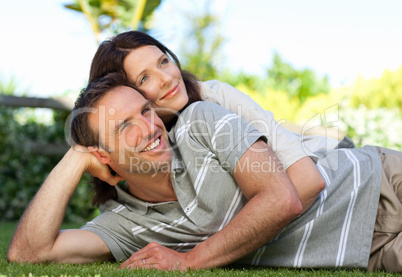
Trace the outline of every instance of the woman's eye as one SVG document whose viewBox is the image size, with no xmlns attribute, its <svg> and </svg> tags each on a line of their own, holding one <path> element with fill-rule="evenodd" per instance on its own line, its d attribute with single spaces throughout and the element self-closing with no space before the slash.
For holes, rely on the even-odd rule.
<svg viewBox="0 0 402 277">
<path fill-rule="evenodd" d="M 164 58 L 161 63 L 163 65 L 168 63 L 169 61 L 169 59 L 168 58 Z"/>
<path fill-rule="evenodd" d="M 147 81 L 148 77 L 147 76 L 143 76 L 140 81 L 140 84 L 145 83 L 143 82 Z"/>
</svg>

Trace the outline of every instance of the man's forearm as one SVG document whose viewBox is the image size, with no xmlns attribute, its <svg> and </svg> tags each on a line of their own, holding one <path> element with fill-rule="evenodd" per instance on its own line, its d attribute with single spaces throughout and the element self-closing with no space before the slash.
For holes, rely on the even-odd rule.
<svg viewBox="0 0 402 277">
<path fill-rule="evenodd" d="M 82 176 L 85 171 L 85 159 L 82 158 L 82 153 L 70 149 L 56 167 L 51 172 L 30 204 L 24 214 L 15 232 L 9 248 L 8 259 L 14 261 L 40 261 L 48 258 L 45 256 L 50 253 L 62 222 L 68 202 Z"/>
<path fill-rule="evenodd" d="M 256 250 L 274 238 L 281 230 L 285 226 L 301 212 L 301 204 L 295 191 L 291 189 L 279 194 L 284 198 L 278 197 L 277 193 L 260 193 L 251 198 L 245 207 L 222 229 L 187 253 L 180 253 L 162 246 L 153 242 L 135 253 L 121 265 L 121 268 L 152 268 L 166 270 L 183 270 L 201 268 L 212 268 L 226 265 L 235 261 Z"/>
<path fill-rule="evenodd" d="M 279 166 L 279 160 L 271 150 L 266 148 L 265 144 L 261 142 L 257 142 L 252 146 L 257 150 L 262 150 L 266 149 L 266 152 L 252 151 L 250 150 L 245 153 L 239 161 L 237 169 L 242 168 L 241 164 L 249 159 L 255 163 L 267 161 L 273 161 L 273 170 L 270 172 L 254 171 L 250 169 L 243 171 L 239 170 L 234 172 L 234 176 L 243 193 L 249 201 L 237 215 L 221 230 L 199 245 L 189 252 L 190 265 L 196 268 L 200 268 L 220 266 L 233 262 L 256 250 L 274 238 L 287 224 L 301 213 L 302 207 L 300 200 L 295 189 L 286 173 L 280 170 Z"/>
<path fill-rule="evenodd" d="M 249 150 L 245 152 L 238 162 L 233 173 L 234 178 L 245 196 L 249 201 L 231 221 L 223 228 L 198 245 L 190 251 L 185 253 L 180 253 L 153 242 L 135 253 L 120 266 L 124 268 L 133 268 L 137 267 L 148 268 L 154 268 L 166 270 L 179 269 L 183 270 L 199 268 L 209 268 L 223 266 L 233 262 L 256 250 L 276 237 L 287 224 L 302 212 L 302 204 L 292 183 L 287 175 L 279 166 L 279 160 L 263 141 L 258 141 L 251 146 L 255 151 Z M 263 166 L 268 161 L 273 161 L 273 170 L 252 170 L 256 167 L 244 166 L 244 163 Z"/>
<path fill-rule="evenodd" d="M 207 268 L 223 266 L 232 263 L 248 254 L 253 252 L 271 240 L 293 219 L 299 214 L 300 210 L 296 200 L 291 195 L 287 202 L 274 202 L 270 205 L 262 208 L 261 203 L 267 196 L 261 195 L 253 198 L 227 226 L 204 242 L 198 245 L 189 253 L 191 264 L 194 268 Z"/>
<path fill-rule="evenodd" d="M 193 260 L 196 260 L 196 267 L 203 267 L 220 266 L 234 261 L 254 251 L 275 237 L 298 213 L 297 209 L 299 199 L 303 207 L 302 212 L 305 212 L 312 204 L 325 186 L 325 183 L 317 168 L 310 158 L 306 157 L 298 161 L 287 170 L 288 175 L 295 188 L 290 185 L 287 176 L 279 173 L 270 176 L 270 182 L 275 184 L 282 190 L 276 197 L 274 191 L 270 190 L 255 195 L 240 212 L 226 227 L 206 241 L 200 244 L 190 253 Z M 212 259 L 208 259 L 208 256 L 200 253 L 214 253 L 215 255 Z M 258 162 L 258 157 L 254 157 L 253 160 Z M 255 183 L 267 181 L 262 179 Z M 297 191 L 297 196 L 293 193 Z M 244 182 L 251 181 L 246 179 Z M 203 261 L 203 257 L 207 258 Z"/>
</svg>

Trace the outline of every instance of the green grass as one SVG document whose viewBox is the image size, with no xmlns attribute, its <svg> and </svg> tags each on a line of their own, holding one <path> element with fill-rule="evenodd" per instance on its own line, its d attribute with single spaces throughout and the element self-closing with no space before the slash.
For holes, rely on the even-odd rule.
<svg viewBox="0 0 402 277">
<path fill-rule="evenodd" d="M 73 277 L 78 276 L 83 276 L 87 277 L 92 276 L 163 276 L 228 276 L 226 277 L 238 276 L 318 276 L 397 276 L 393 274 L 378 272 L 373 273 L 359 270 L 313 270 L 285 269 L 255 268 L 238 268 L 234 267 L 228 268 L 208 270 L 202 270 L 183 272 L 162 272 L 154 270 L 135 270 L 131 271 L 125 270 L 118 270 L 119 263 L 113 262 L 106 262 L 83 265 L 55 264 L 20 264 L 8 263 L 6 259 L 7 249 L 16 225 L 15 223 L 8 223 L 0 222 L 0 277 L 6 277 L 22 276 L 26 277 L 43 276 Z M 76 228 L 76 225 L 64 225 L 63 228 Z"/>
</svg>

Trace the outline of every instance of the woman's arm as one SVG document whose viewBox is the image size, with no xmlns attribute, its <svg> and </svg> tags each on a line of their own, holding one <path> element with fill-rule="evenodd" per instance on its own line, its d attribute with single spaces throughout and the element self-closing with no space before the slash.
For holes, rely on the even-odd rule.
<svg viewBox="0 0 402 277">
<path fill-rule="evenodd" d="M 298 134 L 288 131 L 275 120 L 272 112 L 264 110 L 262 107 L 247 95 L 239 90 L 225 83 L 214 80 L 213 81 L 201 82 L 200 85 L 201 96 L 204 101 L 215 103 L 232 112 L 237 114 L 257 129 L 266 136 L 268 140 L 268 144 L 283 163 L 286 169 L 296 161 L 308 155 L 302 145 L 302 137 Z"/>
<path fill-rule="evenodd" d="M 286 171 L 295 188 L 298 195 L 301 200 L 303 208 L 302 214 L 308 209 L 309 209 L 323 189 L 325 188 L 325 182 L 317 167 L 309 157 L 305 157 L 292 164 Z"/>
<path fill-rule="evenodd" d="M 268 144 L 282 162 L 299 196 L 302 200 L 303 208 L 303 212 L 307 210 L 313 203 L 325 186 L 325 182 L 313 161 L 309 158 L 303 145 L 302 137 L 283 128 L 279 123 L 275 121 L 274 116 L 271 111 L 266 111 L 247 95 L 235 88 L 227 84 L 214 80 L 201 83 L 201 94 L 204 101 L 213 102 L 237 114 L 250 123 L 268 138 Z M 327 144 L 330 147 L 334 148 L 335 143 Z M 309 154 L 313 150 L 308 147 Z M 322 139 L 328 139 L 323 136 Z"/>
</svg>

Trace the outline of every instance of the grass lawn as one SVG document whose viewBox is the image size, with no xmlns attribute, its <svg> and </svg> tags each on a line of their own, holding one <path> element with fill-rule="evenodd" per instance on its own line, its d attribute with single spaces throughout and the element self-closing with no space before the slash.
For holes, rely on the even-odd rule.
<svg viewBox="0 0 402 277">
<path fill-rule="evenodd" d="M 0 222 L 0 277 L 6 277 L 23 276 L 27 277 L 42 276 L 58 276 L 62 277 L 73 276 L 86 276 L 84 277 L 94 276 L 98 277 L 105 276 L 195 276 L 291 276 L 397 276 L 394 274 L 389 274 L 381 272 L 375 273 L 357 270 L 311 270 L 256 268 L 227 268 L 219 269 L 182 272 L 162 272 L 154 270 L 136 270 L 132 271 L 124 270 L 117 270 L 119 263 L 113 262 L 105 262 L 85 265 L 53 264 L 42 265 L 22 264 L 9 264 L 6 260 L 7 249 L 16 224 Z M 74 228 L 79 227 L 74 225 L 64 225 L 63 228 Z"/>
</svg>

